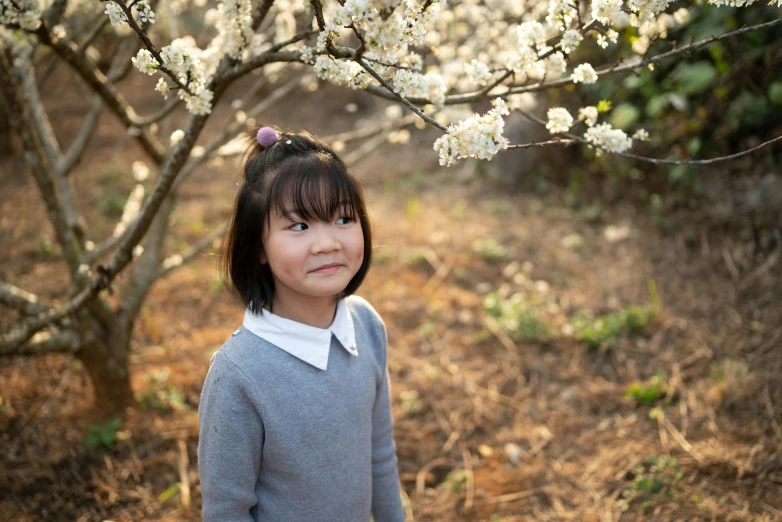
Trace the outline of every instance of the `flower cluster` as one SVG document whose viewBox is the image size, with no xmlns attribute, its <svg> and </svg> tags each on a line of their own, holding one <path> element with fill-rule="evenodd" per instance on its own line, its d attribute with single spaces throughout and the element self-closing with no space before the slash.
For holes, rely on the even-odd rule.
<svg viewBox="0 0 782 522">
<path fill-rule="evenodd" d="M 151 8 L 146 0 L 139 0 L 134 6 L 143 24 L 155 24 L 155 15 Z"/>
<path fill-rule="evenodd" d="M 222 50 L 234 59 L 240 59 L 243 51 L 253 37 L 252 22 L 252 6 L 250 0 L 226 0 L 218 5 L 216 27 L 221 38 Z"/>
<path fill-rule="evenodd" d="M 112 26 L 121 26 L 122 24 L 127 22 L 127 16 L 119 5 L 116 2 L 110 1 L 106 3 L 106 7 L 104 13 L 108 15 L 110 22 Z"/>
<path fill-rule="evenodd" d="M 148 75 L 154 75 L 160 67 L 158 63 L 148 49 L 140 49 L 135 57 L 130 60 L 139 71 Z"/>
<path fill-rule="evenodd" d="M 602 123 L 590 127 L 585 133 L 584 138 L 591 144 L 597 147 L 599 154 L 602 150 L 614 153 L 622 153 L 632 146 L 632 140 L 621 129 L 614 129 L 609 123 Z"/>
<path fill-rule="evenodd" d="M 458 158 L 475 157 L 489 160 L 500 151 L 506 148 L 510 142 L 502 135 L 504 128 L 504 122 L 502 115 L 509 114 L 508 107 L 502 99 L 498 98 L 493 101 L 494 108 L 482 117 L 476 114 L 466 120 L 460 122 L 456 125 L 449 125 L 448 133 L 438 138 L 434 145 L 434 150 L 439 151 L 440 165 L 449 166 L 455 162 Z"/>
<path fill-rule="evenodd" d="M 321 79 L 340 85 L 346 86 L 353 89 L 362 89 L 367 87 L 372 79 L 360 65 L 354 61 L 336 60 L 328 56 L 321 55 L 316 58 L 314 67 L 317 74 Z"/>
<path fill-rule="evenodd" d="M 41 22 L 40 20 L 41 14 L 39 10 L 39 2 L 36 0 L 0 0 L 0 25 L 17 25 L 23 29 L 29 31 L 36 31 L 40 26 Z"/>
<path fill-rule="evenodd" d="M 591 65 L 587 63 L 585 63 L 576 67 L 573 73 L 572 78 L 573 82 L 576 83 L 592 84 L 596 82 L 598 78 L 598 76 Z"/>
<path fill-rule="evenodd" d="M 548 121 L 546 127 L 552 134 L 563 133 L 569 130 L 573 123 L 573 116 L 564 108 L 558 107 L 556 108 L 550 108 L 547 112 Z"/>
<path fill-rule="evenodd" d="M 598 117 L 599 112 L 596 106 L 589 106 L 579 109 L 579 119 L 583 119 L 587 125 L 591 127 L 596 124 Z"/>
</svg>

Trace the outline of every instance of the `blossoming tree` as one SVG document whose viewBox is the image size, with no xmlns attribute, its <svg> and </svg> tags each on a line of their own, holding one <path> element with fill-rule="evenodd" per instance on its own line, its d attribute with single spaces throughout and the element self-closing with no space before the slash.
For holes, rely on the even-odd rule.
<svg viewBox="0 0 782 522">
<path fill-rule="evenodd" d="M 538 114 L 535 94 L 561 87 L 605 82 L 666 60 L 675 60 L 712 43 L 782 24 L 782 16 L 654 54 L 652 43 L 665 38 L 669 29 L 686 23 L 702 3 L 672 5 L 671 0 L 468 0 L 447 5 L 445 0 L 309 0 L 226 0 L 211 8 L 205 0 L 176 0 L 158 5 L 154 0 L 0 0 L 0 90 L 29 168 L 40 191 L 70 275 L 69 299 L 63 304 L 46 303 L 10 283 L 0 282 L 0 304 L 16 309 L 22 319 L 0 338 L 0 355 L 24 355 L 70 351 L 84 361 L 99 398 L 113 408 L 129 402 L 128 354 L 132 327 L 146 295 L 154 282 L 210 246 L 222 229 L 184 252 L 163 258 L 162 249 L 178 189 L 195 169 L 222 150 L 242 130 L 243 122 L 289 92 L 292 86 L 283 86 L 252 108 L 245 105 L 253 95 L 230 104 L 238 117 L 205 146 L 194 146 L 229 85 L 258 69 L 270 75 L 287 69 L 399 103 L 411 116 L 380 123 L 385 129 L 414 117 L 444 132 L 432 145 L 446 167 L 463 158 L 490 159 L 503 150 L 584 143 L 602 153 L 617 154 L 660 163 L 679 161 L 644 158 L 629 152 L 635 141 L 649 138 L 642 128 L 632 136 L 601 121 L 597 105 L 575 106 L 569 100 Z M 68 177 L 85 150 L 100 112 L 106 109 L 119 119 L 147 154 L 133 165 L 137 184 L 111 237 L 91 240 L 77 209 Z M 40 98 L 32 53 L 41 47 L 66 64 L 91 90 L 93 97 L 80 131 L 67 150 L 61 150 Z M 131 68 L 158 78 L 155 89 L 162 97 L 160 110 L 141 117 L 116 87 Z M 511 143 L 503 134 L 505 119 L 514 110 L 552 134 L 549 140 L 529 143 Z M 633 37 L 631 52 L 598 65 L 579 60 L 579 50 L 590 38 L 598 48 L 609 51 L 628 35 Z M 172 31 L 184 9 L 202 16 L 211 33 L 206 41 L 198 41 L 192 36 L 173 38 Z M 169 141 L 159 138 L 156 125 L 183 102 L 190 116 Z M 109 305 L 102 294 L 129 265 L 132 273 L 116 308 Z M 112 56 L 91 45 L 109 24 L 118 44 Z M 449 107 L 468 107 L 489 100 L 494 107 L 484 114 L 460 115 Z M 706 0 L 716 6 L 752 7 L 756 0 Z M 776 138 L 737 155 L 688 162 L 709 163 L 742 155 L 782 139 Z M 143 183 L 152 169 L 157 175 L 153 190 L 147 195 Z M 111 66 L 105 74 L 96 63 L 111 58 Z M 74 22 L 87 19 L 97 14 L 88 28 Z M 771 0 L 777 9 L 782 0 Z"/>
</svg>

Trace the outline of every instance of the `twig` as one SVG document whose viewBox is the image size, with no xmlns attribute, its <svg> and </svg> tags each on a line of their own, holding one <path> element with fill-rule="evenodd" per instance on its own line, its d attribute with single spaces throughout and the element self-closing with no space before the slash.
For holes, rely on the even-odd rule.
<svg viewBox="0 0 782 522">
<path fill-rule="evenodd" d="M 474 497 L 474 477 L 472 465 L 472 458 L 471 453 L 468 448 L 464 447 L 462 453 L 465 467 L 466 489 L 466 497 L 464 507 L 466 511 L 472 509 Z"/>
</svg>

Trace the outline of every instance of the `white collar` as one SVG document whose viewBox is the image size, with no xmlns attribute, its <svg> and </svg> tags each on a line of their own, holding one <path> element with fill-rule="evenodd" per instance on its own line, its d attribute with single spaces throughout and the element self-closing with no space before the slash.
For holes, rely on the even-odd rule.
<svg viewBox="0 0 782 522">
<path fill-rule="evenodd" d="M 325 329 L 314 327 L 276 315 L 266 310 L 262 310 L 262 315 L 257 315 L 252 313 L 248 307 L 245 311 L 243 326 L 250 332 L 303 361 L 322 370 L 327 370 L 329 352 L 332 333 L 347 352 L 354 356 L 359 356 L 356 348 L 354 324 L 344 299 L 340 299 L 337 305 L 335 317 L 331 325 Z"/>
</svg>

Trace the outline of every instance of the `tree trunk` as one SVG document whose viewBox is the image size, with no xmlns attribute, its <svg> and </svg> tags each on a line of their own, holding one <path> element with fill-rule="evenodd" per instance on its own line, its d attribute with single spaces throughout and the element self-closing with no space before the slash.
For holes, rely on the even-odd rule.
<svg viewBox="0 0 782 522">
<path fill-rule="evenodd" d="M 108 333 L 95 337 L 96 341 L 84 346 L 78 355 L 84 364 L 91 381 L 95 394 L 95 409 L 108 417 L 113 416 L 123 417 L 127 407 L 131 405 L 133 400 L 133 395 L 130 383 L 128 362 L 130 335 L 125 333 L 122 328 L 115 324 Z"/>
<path fill-rule="evenodd" d="M 15 152 L 14 141 L 14 137 L 11 126 L 9 112 L 1 95 L 0 97 L 0 157 L 5 157 L 9 156 Z"/>
</svg>

